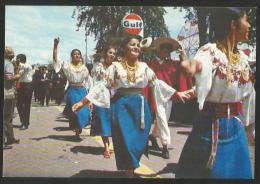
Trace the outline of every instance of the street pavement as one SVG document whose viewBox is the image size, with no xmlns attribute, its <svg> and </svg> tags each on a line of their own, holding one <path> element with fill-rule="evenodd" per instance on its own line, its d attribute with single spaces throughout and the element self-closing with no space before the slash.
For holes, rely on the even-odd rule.
<svg viewBox="0 0 260 184">
<path fill-rule="evenodd" d="M 103 146 L 101 137 L 97 136 L 94 137 L 89 135 L 90 127 L 84 128 L 81 136 L 82 140 L 79 141 L 74 138 L 74 132 L 68 128 L 68 120 L 62 114 L 64 105 L 58 106 L 51 102 L 49 107 L 41 106 L 33 100 L 32 102 L 30 123 L 29 130 L 19 130 L 20 123 L 18 113 L 13 121 L 14 127 L 15 137 L 20 139 L 20 144 L 14 144 L 12 149 L 3 150 L 3 177 L 55 177 L 64 178 L 72 177 L 103 178 L 124 178 L 125 176 L 122 171 L 117 171 L 116 167 L 114 154 L 109 158 L 103 158 Z M 191 124 L 186 124 L 175 122 L 169 122 L 172 139 L 170 146 L 169 144 L 170 159 L 163 159 L 158 151 L 149 150 L 149 158 L 143 156 L 141 160 L 141 167 L 135 171 L 145 174 L 144 178 L 174 178 L 177 164 L 184 144 L 188 135 L 192 128 Z M 254 162 L 254 146 L 250 146 L 250 151 L 253 168 Z"/>
</svg>

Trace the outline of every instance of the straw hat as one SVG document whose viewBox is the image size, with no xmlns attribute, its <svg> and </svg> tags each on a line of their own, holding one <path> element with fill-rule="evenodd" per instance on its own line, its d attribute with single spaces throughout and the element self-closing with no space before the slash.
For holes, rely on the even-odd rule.
<svg viewBox="0 0 260 184">
<path fill-rule="evenodd" d="M 172 46 L 172 50 L 169 52 L 171 52 L 178 49 L 179 48 L 181 48 L 181 46 L 178 41 L 172 38 L 166 37 L 160 37 L 156 39 L 154 43 L 157 51 L 159 51 L 161 45 L 164 44 L 168 44 Z"/>
</svg>

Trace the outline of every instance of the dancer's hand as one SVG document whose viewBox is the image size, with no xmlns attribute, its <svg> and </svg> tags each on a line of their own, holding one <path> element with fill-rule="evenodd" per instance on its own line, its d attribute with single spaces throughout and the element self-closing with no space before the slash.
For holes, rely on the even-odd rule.
<svg viewBox="0 0 260 184">
<path fill-rule="evenodd" d="M 196 59 L 192 59 L 190 60 L 185 60 L 181 62 L 181 66 L 186 75 L 191 76 L 192 76 L 196 73 L 197 73 L 201 72 L 202 68 L 202 66 L 201 61 L 195 60 Z"/>
<path fill-rule="evenodd" d="M 77 103 L 72 106 L 72 111 L 75 112 L 77 111 L 84 106 L 84 105 L 81 101 Z"/>
<path fill-rule="evenodd" d="M 197 97 L 197 95 L 195 89 L 196 88 L 192 88 L 192 89 L 185 91 L 190 95 L 190 99 Z"/>
<path fill-rule="evenodd" d="M 59 36 L 58 38 L 54 38 L 54 44 L 56 47 L 59 43 Z"/>
<path fill-rule="evenodd" d="M 185 92 L 175 92 L 173 96 L 172 95 L 172 99 L 174 102 L 181 101 L 184 103 L 185 103 L 185 99 L 189 99 L 190 98 L 190 94 L 188 92 L 184 91 Z"/>
<path fill-rule="evenodd" d="M 185 50 L 181 49 L 178 49 L 178 50 L 180 61 L 182 61 L 186 60 L 187 56 Z"/>
</svg>

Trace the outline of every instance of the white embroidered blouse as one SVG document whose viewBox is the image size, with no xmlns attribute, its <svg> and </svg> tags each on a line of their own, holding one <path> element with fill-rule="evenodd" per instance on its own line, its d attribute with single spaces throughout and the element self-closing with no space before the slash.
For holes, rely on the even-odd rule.
<svg viewBox="0 0 260 184">
<path fill-rule="evenodd" d="M 171 87 L 164 82 L 156 78 L 155 73 L 149 68 L 147 64 L 143 62 L 139 62 L 137 69 L 135 72 L 135 81 L 130 82 L 127 78 L 127 71 L 122 62 L 113 62 L 108 68 L 105 75 L 105 80 L 94 86 L 90 91 L 86 97 L 89 101 L 98 106 L 108 108 L 110 107 L 110 94 L 109 89 L 112 88 L 118 89 L 121 88 L 138 88 L 142 89 L 148 85 L 152 86 L 155 99 L 157 106 L 157 112 L 161 118 L 166 118 L 165 109 L 166 108 L 162 105 L 169 100 L 175 92 L 176 90 Z"/>
<path fill-rule="evenodd" d="M 101 63 L 103 62 L 98 62 L 100 63 L 95 63 L 97 64 L 93 65 L 93 69 L 91 71 L 91 75 L 93 79 L 93 84 L 94 86 L 105 80 L 105 79 L 107 68 L 105 68 L 103 64 Z"/>
<path fill-rule="evenodd" d="M 240 52 L 240 62 L 232 65 L 232 80 L 230 85 L 227 84 L 226 76 L 227 70 L 227 66 L 228 60 L 226 54 L 217 48 L 216 44 L 208 43 L 200 48 L 193 59 L 200 61 L 202 65 L 202 72 L 195 74 L 196 84 L 196 89 L 200 111 L 202 109 L 205 101 L 209 102 L 222 103 L 243 102 L 243 111 L 246 121 L 246 125 L 255 121 L 255 91 L 252 82 L 245 77 L 245 73 L 250 74 L 250 72 L 245 72 L 250 69 L 246 57 L 243 52 Z"/>
<path fill-rule="evenodd" d="M 55 63 L 54 61 L 54 68 L 56 73 L 63 69 L 65 76 L 66 76 L 69 83 L 83 83 L 86 88 L 89 89 L 93 86 L 93 81 L 86 66 L 83 64 L 78 68 L 77 68 L 72 64 L 70 62 L 66 62 L 62 61 L 64 62 L 59 62 Z"/>
</svg>

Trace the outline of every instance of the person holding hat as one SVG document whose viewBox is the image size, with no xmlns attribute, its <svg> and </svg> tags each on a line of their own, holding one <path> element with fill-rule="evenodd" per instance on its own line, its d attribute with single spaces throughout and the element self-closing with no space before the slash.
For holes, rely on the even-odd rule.
<svg viewBox="0 0 260 184">
<path fill-rule="evenodd" d="M 139 61 L 140 51 L 140 37 L 128 36 L 122 41 L 121 46 L 123 50 L 123 54 L 119 62 L 113 62 L 107 69 L 105 80 L 94 86 L 86 96 L 79 102 L 72 106 L 72 110 L 76 112 L 90 102 L 98 106 L 106 108 L 111 108 L 112 114 L 111 122 L 112 124 L 112 137 L 116 161 L 116 163 L 118 170 L 125 170 L 126 175 L 129 177 L 134 177 L 134 170 L 140 166 L 140 160 L 147 147 L 149 134 L 151 126 L 151 114 L 146 99 L 143 94 L 143 88 L 149 85 L 153 86 L 154 96 L 157 105 L 158 115 L 162 118 L 166 117 L 164 103 L 172 98 L 180 99 L 183 100 L 189 98 L 189 95 L 184 92 L 179 92 L 174 89 L 161 80 L 158 80 L 154 72 L 149 68 L 145 62 Z M 110 102 L 111 95 L 109 89 L 114 88 L 116 89 L 116 93 Z"/>
<path fill-rule="evenodd" d="M 252 173 L 248 142 L 245 132 L 245 128 L 254 122 L 254 116 L 250 116 L 247 121 L 244 121 L 243 115 L 251 114 L 255 112 L 255 92 L 253 84 L 251 80 L 249 66 L 244 53 L 237 48 L 238 42 L 247 41 L 249 37 L 250 26 L 246 12 L 241 8 L 217 8 L 212 10 L 210 23 L 212 30 L 215 43 L 208 43 L 200 48 L 193 59 L 184 61 L 181 64 L 185 71 L 189 75 L 194 75 L 196 79 L 196 88 L 197 98 L 199 105 L 199 111 L 194 122 L 193 128 L 183 148 L 176 172 L 176 178 L 210 178 L 233 179 L 252 179 Z M 245 104 L 247 108 L 244 108 Z"/>
<path fill-rule="evenodd" d="M 174 61 L 171 59 L 170 54 L 173 51 L 181 48 L 180 44 L 175 39 L 166 37 L 160 37 L 155 40 L 155 44 L 157 52 L 157 56 L 148 63 L 148 65 L 155 73 L 158 79 L 159 79 L 178 90 L 185 91 L 192 88 L 193 85 L 191 77 L 184 77 L 180 70 L 179 63 L 181 62 Z M 147 89 L 148 93 L 148 98 L 151 105 L 151 109 L 153 114 L 154 119 L 156 119 L 152 132 L 149 137 L 149 138 L 152 143 L 152 149 L 160 150 L 159 146 L 156 140 L 156 137 L 159 137 L 163 146 L 162 153 L 162 157 L 169 160 L 169 155 L 168 146 L 171 140 L 170 131 L 168 126 L 168 122 L 170 117 L 172 106 L 172 101 L 168 101 L 164 104 L 166 108 L 165 109 L 167 115 L 165 119 L 161 119 L 156 112 L 156 105 L 154 99 L 150 97 L 151 90 Z M 180 57 L 184 57 L 185 53 L 181 50 Z M 188 91 L 189 92 L 193 92 L 192 90 Z M 179 108 L 177 107 L 174 106 L 174 108 Z"/>
<path fill-rule="evenodd" d="M 19 139 L 15 139 L 14 134 L 12 120 L 13 120 L 13 116 L 15 105 L 15 92 L 14 85 L 15 81 L 19 80 L 20 76 L 19 73 L 15 75 L 14 68 L 12 61 L 14 57 L 14 52 L 12 48 L 13 47 L 7 46 L 5 47 L 4 58 L 4 94 L 3 123 L 3 148 L 5 149 L 9 149 L 13 147 L 9 146 L 10 145 L 15 143 L 19 143 Z"/>
<path fill-rule="evenodd" d="M 17 108 L 19 115 L 21 123 L 21 128 L 19 129 L 23 130 L 28 129 L 30 122 L 30 113 L 32 94 L 33 90 L 32 81 L 32 77 L 34 73 L 34 71 L 31 66 L 30 64 L 26 63 L 26 55 L 24 54 L 19 54 L 16 56 L 16 60 L 18 65 L 18 69 L 20 76 L 19 83 L 19 87 L 17 90 Z"/>
<path fill-rule="evenodd" d="M 92 87 L 93 83 L 92 79 L 87 68 L 83 62 L 82 53 L 77 49 L 73 49 L 71 52 L 71 62 L 59 62 L 57 57 L 58 53 L 59 38 L 55 38 L 54 41 L 53 56 L 54 68 L 56 73 L 62 69 L 68 81 L 68 88 L 66 92 L 66 98 L 67 106 L 69 111 L 68 114 L 69 118 L 70 128 L 74 129 L 75 133 L 76 140 L 80 140 L 80 134 L 83 128 L 87 126 L 90 122 L 90 113 L 89 108 L 85 106 L 76 113 L 72 112 L 71 108 L 76 102 L 80 101 L 83 97 L 87 95 L 89 89 Z"/>
</svg>

